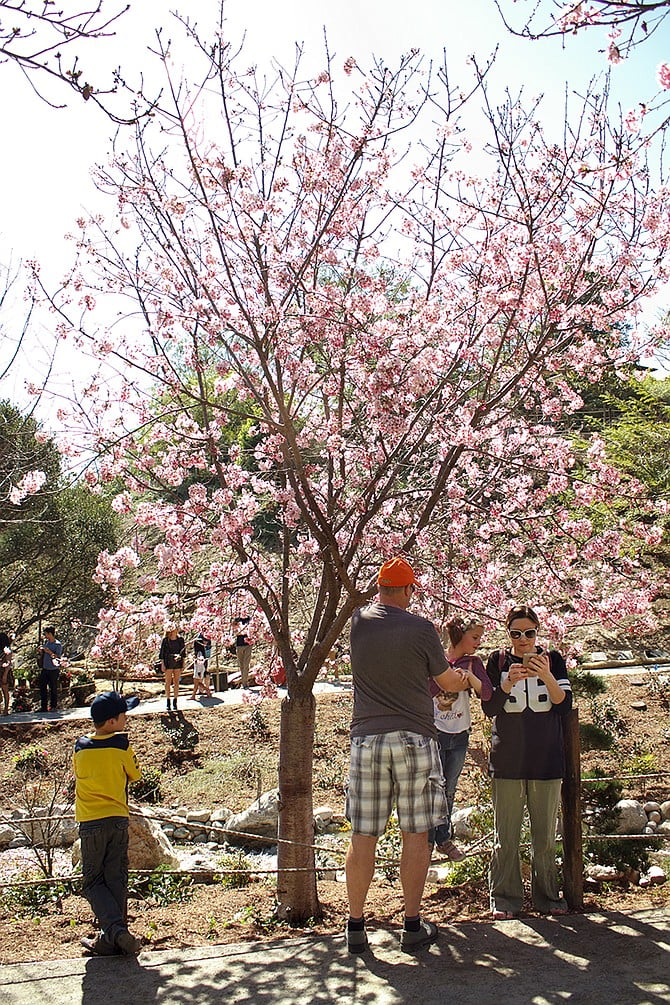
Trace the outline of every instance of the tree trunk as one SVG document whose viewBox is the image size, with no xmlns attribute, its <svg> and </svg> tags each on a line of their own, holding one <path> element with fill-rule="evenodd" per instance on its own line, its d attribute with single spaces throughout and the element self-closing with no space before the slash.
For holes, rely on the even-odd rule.
<svg viewBox="0 0 670 1005">
<path fill-rule="evenodd" d="M 302 698 L 286 697 L 281 704 L 279 767 L 279 827 L 277 897 L 279 918 L 293 924 L 300 924 L 311 918 L 319 918 L 321 914 L 314 868 L 315 858 L 312 848 L 314 841 L 312 790 L 313 745 L 315 725 L 316 698 L 310 693 Z M 282 839 L 292 843 L 281 844 Z"/>
</svg>

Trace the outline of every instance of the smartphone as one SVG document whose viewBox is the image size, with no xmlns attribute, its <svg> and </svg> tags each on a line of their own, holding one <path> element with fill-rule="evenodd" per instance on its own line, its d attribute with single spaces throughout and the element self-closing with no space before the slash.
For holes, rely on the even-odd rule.
<svg viewBox="0 0 670 1005">
<path fill-rule="evenodd" d="M 522 657 L 522 663 L 524 667 L 528 667 L 531 658 L 537 654 L 533 653 L 524 653 Z"/>
</svg>

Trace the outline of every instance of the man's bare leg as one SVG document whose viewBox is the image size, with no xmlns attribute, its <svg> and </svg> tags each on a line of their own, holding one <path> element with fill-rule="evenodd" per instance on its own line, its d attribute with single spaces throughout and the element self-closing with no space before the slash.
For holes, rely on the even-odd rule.
<svg viewBox="0 0 670 1005">
<path fill-rule="evenodd" d="M 347 854 L 345 871 L 350 914 L 351 918 L 360 918 L 363 914 L 366 897 L 374 874 L 375 862 L 375 851 L 378 837 L 353 833 Z"/>
<path fill-rule="evenodd" d="M 420 914 L 420 906 L 431 857 L 431 847 L 428 840 L 428 832 L 412 833 L 402 831 L 402 850 L 400 866 L 400 878 L 403 891 L 405 906 L 405 916 L 414 917 Z"/>
</svg>

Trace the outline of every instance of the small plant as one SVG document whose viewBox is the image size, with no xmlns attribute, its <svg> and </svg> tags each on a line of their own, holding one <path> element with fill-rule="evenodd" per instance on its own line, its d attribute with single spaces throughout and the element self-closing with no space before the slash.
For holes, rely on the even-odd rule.
<svg viewBox="0 0 670 1005">
<path fill-rule="evenodd" d="M 137 801 L 141 801 L 153 804 L 158 804 L 161 800 L 161 786 L 162 774 L 158 769 L 149 767 L 142 768 L 142 775 L 140 779 L 131 783 L 129 789 L 130 795 Z"/>
<path fill-rule="evenodd" d="M 450 884 L 455 886 L 470 883 L 480 883 L 487 878 L 489 865 L 490 853 L 486 850 L 473 855 L 470 855 L 461 861 L 453 864 L 449 874 L 449 880 Z"/>
<path fill-rule="evenodd" d="M 25 886 L 5 886 L 0 894 L 0 904 L 3 910 L 15 918 L 41 918 L 49 907 L 55 906 L 60 912 L 62 908 L 62 898 L 73 891 L 73 884 L 60 882 L 56 883 L 43 882 L 30 884 L 29 880 L 33 878 L 33 874 L 24 873 L 17 876 L 17 882 L 26 882 Z"/>
<path fill-rule="evenodd" d="M 129 895 L 152 900 L 156 905 L 161 906 L 188 901 L 193 895 L 193 882 L 191 877 L 171 871 L 168 866 L 159 866 L 148 875 L 131 875 L 129 881 Z"/>
<path fill-rule="evenodd" d="M 389 883 L 393 883 L 397 881 L 399 874 L 399 863 L 401 852 L 402 840 L 396 812 L 394 810 L 389 819 L 384 833 L 379 840 L 377 848 L 380 859 L 379 868 Z"/>
<path fill-rule="evenodd" d="M 253 738 L 260 741 L 266 741 L 270 739 L 270 733 L 267 721 L 265 716 L 261 710 L 260 704 L 254 704 L 247 719 L 247 726 Z"/>
<path fill-rule="evenodd" d="M 595 836 L 611 834 L 615 831 L 619 821 L 619 815 L 616 805 L 622 795 L 622 784 L 616 780 L 604 780 L 607 776 L 598 768 L 584 774 L 584 780 L 594 779 L 584 786 L 585 816 L 589 822 L 589 830 L 593 838 L 586 841 L 585 856 L 589 861 L 596 862 L 600 865 L 610 865 L 622 872 L 632 869 L 643 871 L 647 868 L 650 843 L 644 840 L 608 839 L 600 839 Z"/>
<path fill-rule="evenodd" d="M 32 705 L 28 688 L 26 684 L 22 682 L 16 688 L 14 692 L 12 704 L 12 711 L 16 713 L 20 713 L 32 710 Z"/>
<path fill-rule="evenodd" d="M 218 936 L 218 932 L 217 921 L 215 916 L 210 916 L 207 920 L 207 930 L 204 936 L 209 940 L 215 940 Z"/>
<path fill-rule="evenodd" d="M 251 881 L 251 875 L 250 873 L 251 863 L 247 856 L 241 851 L 225 853 L 220 856 L 218 860 L 218 865 L 222 872 L 219 878 L 221 885 L 226 888 L 242 888 L 248 886 Z"/>
<path fill-rule="evenodd" d="M 570 672 L 570 681 L 573 694 L 577 697 L 592 700 L 606 692 L 607 688 L 607 682 L 601 677 L 591 672 L 577 667 Z"/>
<path fill-rule="evenodd" d="M 636 775 L 641 776 L 654 773 L 658 771 L 658 764 L 655 756 L 651 753 L 633 753 L 630 759 L 625 763 L 623 771 L 624 774 Z"/>
<path fill-rule="evenodd" d="M 582 750 L 607 750 L 611 748 L 614 742 L 614 738 L 611 732 L 593 724 L 585 723 L 580 723 L 579 727 L 580 739 L 580 743 Z"/>
<path fill-rule="evenodd" d="M 35 745 L 31 745 L 13 757 L 13 761 L 15 768 L 26 775 L 36 775 L 47 774 L 49 770 L 48 751 L 45 750 Z"/>
<path fill-rule="evenodd" d="M 619 737 L 625 735 L 629 729 L 621 717 L 616 703 L 610 698 L 594 699 L 591 706 L 593 723 L 609 731 L 615 736 Z"/>
</svg>

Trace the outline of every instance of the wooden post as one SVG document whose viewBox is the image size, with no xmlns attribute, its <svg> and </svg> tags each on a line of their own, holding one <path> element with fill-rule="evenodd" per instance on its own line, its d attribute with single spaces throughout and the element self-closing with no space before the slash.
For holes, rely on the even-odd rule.
<svg viewBox="0 0 670 1005">
<path fill-rule="evenodd" d="M 584 885 L 581 810 L 581 780 L 579 718 L 578 710 L 575 706 L 563 720 L 566 771 L 562 786 L 563 850 L 563 880 L 564 892 L 569 908 L 574 910 L 583 908 L 583 895 Z"/>
</svg>

